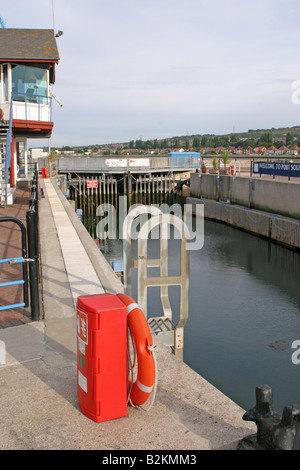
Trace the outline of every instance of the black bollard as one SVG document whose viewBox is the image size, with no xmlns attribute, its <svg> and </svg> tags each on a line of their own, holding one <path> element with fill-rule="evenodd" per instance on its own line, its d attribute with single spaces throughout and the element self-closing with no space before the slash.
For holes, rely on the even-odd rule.
<svg viewBox="0 0 300 470">
<path fill-rule="evenodd" d="M 257 426 L 257 434 L 249 436 L 240 441 L 238 448 L 240 450 L 247 450 L 251 449 L 258 450 L 293 450 L 296 436 L 299 428 L 300 420 L 300 407 L 297 405 L 291 405 L 284 407 L 282 417 L 273 411 L 273 395 L 271 387 L 264 385 L 256 388 L 256 406 L 245 413 L 243 417 L 244 421 L 253 421 Z"/>
</svg>

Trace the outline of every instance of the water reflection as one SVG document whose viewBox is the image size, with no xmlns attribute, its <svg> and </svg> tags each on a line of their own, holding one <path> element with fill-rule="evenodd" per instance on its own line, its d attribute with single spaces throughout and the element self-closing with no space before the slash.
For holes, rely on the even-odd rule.
<svg viewBox="0 0 300 470">
<path fill-rule="evenodd" d="M 184 361 L 243 408 L 248 409 L 255 405 L 255 387 L 264 384 L 270 385 L 273 389 L 275 411 L 281 413 L 284 406 L 293 403 L 300 405 L 300 366 L 292 363 L 292 342 L 300 339 L 300 292 L 299 285 L 300 263 L 300 254 L 250 234 L 218 222 L 206 220 L 204 245 L 201 250 L 190 252 L 190 306 L 189 319 L 185 329 Z M 107 240 L 101 247 L 109 262 L 122 258 L 122 240 Z M 179 240 L 170 240 L 169 269 L 172 275 L 178 268 Z M 158 288 L 153 288 L 149 309 L 149 315 L 156 315 L 161 313 L 160 301 Z M 170 289 L 170 298 L 176 319 L 179 294 L 177 287 Z M 158 241 L 152 239 L 149 243 L 149 252 L 152 257 L 156 257 Z M 133 296 L 136 296 L 136 272 L 133 276 Z M 300 436 L 297 436 L 296 448 L 300 450 Z M 135 258 L 137 249 L 135 241 L 132 246 Z M 94 216 L 93 223 L 97 222 Z"/>
</svg>

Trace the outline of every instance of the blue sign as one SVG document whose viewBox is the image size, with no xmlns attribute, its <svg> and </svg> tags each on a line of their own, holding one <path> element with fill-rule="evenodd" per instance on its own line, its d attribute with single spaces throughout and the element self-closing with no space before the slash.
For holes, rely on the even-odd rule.
<svg viewBox="0 0 300 470">
<path fill-rule="evenodd" d="M 296 163 L 288 162 L 290 163 L 280 162 L 253 162 L 253 174 L 262 174 L 278 176 L 295 177 L 300 177 L 300 162 Z"/>
</svg>

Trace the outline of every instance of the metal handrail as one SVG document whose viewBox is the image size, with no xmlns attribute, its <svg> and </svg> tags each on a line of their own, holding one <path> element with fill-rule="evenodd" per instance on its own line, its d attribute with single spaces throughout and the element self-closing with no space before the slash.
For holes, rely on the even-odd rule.
<svg viewBox="0 0 300 470">
<path fill-rule="evenodd" d="M 3 310 L 11 308 L 22 307 L 27 307 L 29 302 L 28 293 L 28 276 L 27 263 L 23 261 L 27 260 L 27 240 L 26 229 L 23 223 L 18 219 L 14 217 L 6 216 L 0 218 L 0 222 L 11 222 L 17 224 L 21 231 L 21 250 L 22 256 L 20 257 L 4 259 L 0 260 L 0 263 L 8 263 L 12 264 L 17 263 L 23 263 L 22 269 L 23 271 L 23 303 L 17 304 L 13 304 L 6 306 L 0 308 L 0 310 Z M 12 283 L 5 283 L 8 285 L 14 285 L 13 283 L 17 281 L 12 281 Z M 4 287 L 4 285 L 0 285 L 0 287 Z"/>
<path fill-rule="evenodd" d="M 189 252 L 187 249 L 187 241 L 190 237 L 189 231 L 186 225 L 181 218 L 172 214 L 161 213 L 161 210 L 153 206 L 138 205 L 129 212 L 123 224 L 123 250 L 124 290 L 127 295 L 131 295 L 131 270 L 137 267 L 138 277 L 138 303 L 147 320 L 147 291 L 148 287 L 159 286 L 161 300 L 163 311 L 163 317 L 151 317 L 148 321 L 149 325 L 155 324 L 154 332 L 158 335 L 167 346 L 171 346 L 174 350 L 175 355 L 183 360 L 183 343 L 184 327 L 188 319 L 189 309 Z M 175 226 L 181 235 L 181 248 L 180 267 L 181 273 L 177 276 L 168 276 L 168 228 L 169 224 Z M 134 261 L 131 256 L 131 228 L 134 218 L 143 214 L 148 214 L 152 217 L 146 221 L 140 230 L 138 238 L 138 257 Z M 148 237 L 151 230 L 158 226 L 160 227 L 160 258 L 154 259 L 148 259 L 147 252 Z M 173 324 L 172 317 L 172 311 L 168 294 L 168 286 L 180 285 L 180 310 L 179 319 L 176 325 Z M 148 277 L 147 272 L 148 267 L 160 267 L 160 276 L 154 277 Z M 159 321 L 164 324 L 164 331 L 158 331 L 156 327 Z M 173 331 L 169 326 L 174 326 Z"/>
<path fill-rule="evenodd" d="M 135 158 L 123 156 L 121 157 L 108 158 L 104 157 L 61 157 L 57 159 L 57 168 L 58 172 L 92 172 L 107 171 L 114 173 L 130 171 L 150 171 L 173 170 L 187 170 L 200 168 L 199 158 L 193 157 L 141 157 Z"/>
<path fill-rule="evenodd" d="M 22 93 L 12 92 L 12 101 L 15 105 L 15 103 L 25 103 L 25 109 L 24 120 L 32 120 L 29 111 L 29 105 L 31 107 L 36 105 L 38 108 L 38 114 L 37 119 L 33 120 L 42 121 L 46 121 L 46 119 L 42 119 L 41 112 L 41 108 L 49 106 L 49 112 L 47 121 L 52 121 L 52 98 L 51 96 L 35 94 Z M 16 112 L 15 114 L 15 119 L 19 118 Z"/>
<path fill-rule="evenodd" d="M 38 218 L 38 171 L 36 167 L 31 190 L 32 196 L 29 202 L 29 210 L 26 211 L 26 219 L 27 233 L 25 226 L 18 218 L 12 217 L 0 217 L 0 222 L 12 222 L 20 226 L 22 239 L 21 257 L 9 258 L 0 260 L 0 264 L 7 263 L 12 264 L 19 263 L 23 263 L 23 278 L 24 279 L 0 284 L 0 287 L 6 287 L 10 285 L 18 285 L 23 284 L 23 298 L 24 302 L 0 307 L 0 311 L 5 310 L 10 308 L 25 307 L 29 306 L 29 301 L 28 286 L 30 291 L 31 319 L 37 322 L 40 318 L 39 283 L 40 279 L 39 272 L 39 241 Z M 26 264 L 29 264 L 28 269 Z"/>
<path fill-rule="evenodd" d="M 9 123 L 9 127 L 7 132 L 6 145 L 5 168 L 5 206 L 7 205 L 8 195 L 8 178 L 9 172 L 11 165 L 11 152 L 12 132 L 12 120 L 13 116 L 12 103 L 12 99 L 11 97 L 10 108 Z"/>
<path fill-rule="evenodd" d="M 131 242 L 132 238 L 131 235 L 132 225 L 136 217 L 137 217 L 143 214 L 157 215 L 161 213 L 161 210 L 155 206 L 138 205 L 137 207 L 131 208 L 124 221 L 123 226 L 122 239 L 123 237 L 123 262 L 124 270 L 123 274 L 124 290 L 125 293 L 130 296 L 132 295 L 131 274 L 132 269 L 137 267 L 137 260 L 132 260 L 131 253 Z"/>
</svg>

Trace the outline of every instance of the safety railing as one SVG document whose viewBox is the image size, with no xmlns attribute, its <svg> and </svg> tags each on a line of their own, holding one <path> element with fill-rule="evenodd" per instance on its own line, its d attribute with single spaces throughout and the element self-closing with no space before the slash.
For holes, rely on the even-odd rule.
<svg viewBox="0 0 300 470">
<path fill-rule="evenodd" d="M 37 121 L 48 122 L 52 122 L 52 97 L 50 96 L 26 93 L 19 93 L 13 92 L 11 96 L 11 101 L 2 102 L 1 107 L 4 113 L 4 118 L 8 121 L 11 114 L 11 108 L 12 106 L 13 118 L 14 120 Z"/>
<path fill-rule="evenodd" d="M 13 116 L 12 105 L 12 99 L 10 103 L 9 125 L 7 133 L 6 144 L 5 168 L 5 206 L 7 205 L 8 197 L 8 183 L 9 175 L 11 164 L 11 152 L 12 132 L 12 120 Z"/>
<path fill-rule="evenodd" d="M 39 121 L 52 121 L 52 97 L 43 95 L 24 93 L 17 93 L 13 92 L 12 97 L 14 119 L 30 120 Z"/>
<path fill-rule="evenodd" d="M 155 156 L 136 158 L 122 156 L 121 158 L 115 157 L 59 157 L 56 162 L 58 172 L 64 173 L 64 172 L 87 173 L 91 172 L 95 173 L 99 172 L 124 173 L 125 171 L 136 172 L 142 171 L 147 172 L 152 172 L 164 170 L 169 171 L 175 170 L 182 171 L 193 169 L 200 168 L 199 158 L 191 157 L 163 157 Z"/>
<path fill-rule="evenodd" d="M 38 320 L 40 316 L 39 287 L 40 278 L 39 273 L 39 235 L 38 212 L 39 189 L 38 184 L 38 170 L 36 167 L 33 177 L 31 191 L 31 197 L 29 201 L 29 209 L 26 213 L 27 234 L 28 240 L 28 256 L 30 260 L 29 267 L 29 281 L 31 304 L 31 316 L 32 320 Z"/>
<path fill-rule="evenodd" d="M 7 216 L 5 217 L 0 217 L 0 223 L 11 222 L 15 224 L 20 228 L 21 234 L 21 256 L 12 258 L 2 259 L 0 260 L 0 264 L 8 264 L 13 265 L 17 263 L 23 263 L 23 278 L 15 281 L 7 282 L 0 283 L 0 288 L 17 285 L 23 285 L 23 302 L 15 303 L 6 305 L 0 307 L 0 311 L 15 308 L 28 306 L 28 281 L 27 258 L 27 240 L 26 229 L 23 223 L 18 219 L 14 217 Z"/>
<path fill-rule="evenodd" d="M 35 169 L 31 190 L 31 197 L 29 201 L 29 208 L 26 212 L 26 227 L 19 218 L 11 217 L 0 217 L 0 223 L 11 222 L 17 225 L 21 231 L 21 256 L 12 258 L 1 259 L 0 264 L 6 264 L 13 265 L 19 263 L 23 263 L 22 270 L 23 278 L 12 281 L 0 283 L 0 288 L 3 288 L 16 285 L 23 285 L 23 302 L 8 304 L 0 307 L 0 311 L 16 308 L 29 306 L 29 291 L 30 293 L 31 320 L 38 321 L 40 317 L 39 284 L 40 280 L 39 271 L 39 240 L 38 217 L 38 170 Z"/>
</svg>

